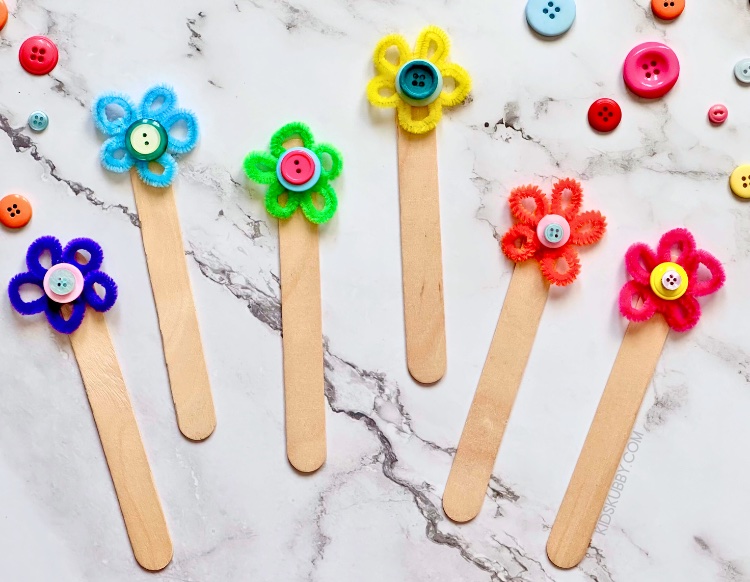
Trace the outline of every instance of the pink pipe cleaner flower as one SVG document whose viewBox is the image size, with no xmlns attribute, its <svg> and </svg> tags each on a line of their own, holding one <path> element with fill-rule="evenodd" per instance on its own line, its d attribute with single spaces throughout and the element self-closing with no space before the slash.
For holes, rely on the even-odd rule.
<svg viewBox="0 0 750 582">
<path fill-rule="evenodd" d="M 622 287 L 619 298 L 619 305 L 622 315 L 631 321 L 640 322 L 648 320 L 658 312 L 662 314 L 670 327 L 676 331 L 683 332 L 693 328 L 700 319 L 701 311 L 697 298 L 714 293 L 723 286 L 725 279 L 724 269 L 716 258 L 708 252 L 696 248 L 695 239 L 689 231 L 683 228 L 677 228 L 666 233 L 662 236 L 655 252 L 644 243 L 637 243 L 631 246 L 626 253 L 625 260 L 627 270 L 632 279 Z M 710 278 L 699 278 L 698 271 L 701 264 L 709 272 Z"/>
</svg>

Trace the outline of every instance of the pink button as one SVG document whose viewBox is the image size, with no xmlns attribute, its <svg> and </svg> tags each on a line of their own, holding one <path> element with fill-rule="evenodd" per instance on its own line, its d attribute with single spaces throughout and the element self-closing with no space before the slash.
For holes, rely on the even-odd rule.
<svg viewBox="0 0 750 582">
<path fill-rule="evenodd" d="M 717 104 L 712 106 L 709 110 L 708 115 L 710 121 L 714 124 L 721 124 L 728 118 L 728 112 L 727 107 L 721 104 Z"/>
<path fill-rule="evenodd" d="M 549 248 L 559 248 L 565 245 L 568 241 L 570 237 L 570 227 L 568 221 L 561 215 L 550 214 L 543 217 L 540 221 L 537 227 L 537 235 L 542 245 Z"/>
<path fill-rule="evenodd" d="M 79 269 L 75 265 L 64 263 L 60 263 L 51 267 L 46 273 L 43 282 L 43 288 L 47 296 L 55 302 L 63 304 L 72 302 L 80 296 L 83 290 L 84 284 L 84 279 L 82 274 Z"/>
<path fill-rule="evenodd" d="M 19 50 L 19 61 L 22 67 L 28 72 L 35 75 L 44 75 L 52 71 L 55 67 L 58 61 L 58 50 L 56 46 L 49 38 L 42 36 L 33 36 L 24 41 Z"/>
<path fill-rule="evenodd" d="M 281 162 L 281 174 L 285 180 L 294 185 L 301 185 L 306 183 L 312 179 L 315 173 L 315 164 L 311 156 L 306 152 L 302 150 L 294 150 L 285 154 Z"/>
<path fill-rule="evenodd" d="M 630 51 L 625 60 L 623 70 L 623 75 L 626 86 L 637 96 L 651 99 L 661 97 L 671 90 L 677 81 L 680 70 L 679 60 L 673 50 L 661 43 L 655 42 L 647 42 L 637 46 Z"/>
</svg>

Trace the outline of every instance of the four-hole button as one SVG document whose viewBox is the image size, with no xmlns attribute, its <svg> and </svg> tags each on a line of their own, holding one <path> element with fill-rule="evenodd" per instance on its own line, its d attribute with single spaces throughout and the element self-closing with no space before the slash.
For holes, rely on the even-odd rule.
<svg viewBox="0 0 750 582">
<path fill-rule="evenodd" d="M 575 0 L 528 0 L 525 11 L 528 25 L 536 32 L 542 36 L 551 37 L 555 37 L 563 34 L 569 30 L 575 20 L 576 12 Z"/>
<path fill-rule="evenodd" d="M 736 195 L 742 198 L 750 198 L 750 163 L 737 167 L 732 173 L 729 180 L 731 191 Z"/>
<path fill-rule="evenodd" d="M 593 102 L 588 111 L 588 120 L 591 127 L 597 131 L 602 132 L 609 132 L 615 129 L 621 121 L 622 117 L 622 112 L 618 103 L 612 99 L 606 98 L 600 98 Z"/>
</svg>

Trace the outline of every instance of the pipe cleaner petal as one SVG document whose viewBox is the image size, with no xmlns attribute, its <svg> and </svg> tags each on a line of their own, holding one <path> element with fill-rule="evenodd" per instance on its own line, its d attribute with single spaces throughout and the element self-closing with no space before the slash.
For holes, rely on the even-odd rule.
<svg viewBox="0 0 750 582">
<path fill-rule="evenodd" d="M 662 301 L 662 312 L 668 325 L 677 332 L 684 332 L 690 330 L 698 323 L 701 315 L 701 308 L 696 298 L 691 294 L 685 294 L 679 299 L 672 301 Z"/>
<path fill-rule="evenodd" d="M 65 334 L 71 334 L 79 328 L 83 320 L 86 309 L 86 305 L 85 301 L 80 297 L 68 305 L 72 308 L 68 319 L 65 319 L 62 312 L 62 305 L 56 303 L 48 299 L 45 310 L 45 314 L 51 326 L 60 333 Z"/>
<path fill-rule="evenodd" d="M 416 58 L 430 61 L 437 65 L 441 64 L 446 60 L 449 55 L 450 49 L 450 39 L 445 31 L 434 25 L 431 25 L 424 28 L 419 34 L 416 42 L 414 54 Z"/>
<path fill-rule="evenodd" d="M 456 106 L 462 103 L 466 98 L 471 90 L 472 86 L 471 78 L 466 70 L 462 67 L 453 63 L 447 63 L 441 66 L 443 80 L 449 78 L 453 79 L 453 88 L 450 92 L 444 88 L 441 93 L 440 98 L 441 104 L 446 107 Z"/>
<path fill-rule="evenodd" d="M 534 230 L 525 224 L 516 224 L 507 231 L 501 240 L 501 247 L 505 255 L 511 260 L 515 262 L 521 262 L 533 258 L 540 246 L 538 239 Z"/>
<path fill-rule="evenodd" d="M 660 239 L 657 249 L 657 256 L 660 261 L 665 262 L 669 261 L 677 263 L 684 267 L 688 267 L 690 263 L 690 259 L 696 248 L 696 242 L 692 234 L 686 228 L 676 228 L 665 233 Z"/>
<path fill-rule="evenodd" d="M 407 132 L 415 134 L 423 134 L 428 132 L 436 127 L 442 116 L 442 106 L 438 100 L 426 106 L 428 112 L 427 116 L 422 119 L 414 119 L 414 110 L 424 109 L 422 108 L 414 108 L 400 99 L 397 104 L 398 117 L 400 126 Z"/>
<path fill-rule="evenodd" d="M 367 93 L 368 99 L 373 106 L 384 108 L 396 108 L 401 101 L 401 98 L 396 91 L 394 79 L 385 75 L 379 75 L 370 80 L 367 87 Z"/>
<path fill-rule="evenodd" d="M 103 260 L 103 251 L 100 245 L 90 238 L 77 238 L 70 241 L 65 247 L 62 254 L 62 262 L 74 265 L 80 270 L 81 274 L 85 276 L 89 273 L 96 271 L 101 267 Z M 89 255 L 89 259 L 86 263 L 82 263 L 77 260 L 76 254 L 80 252 L 81 250 Z"/>
<path fill-rule="evenodd" d="M 690 281 L 690 285 L 689 289 L 695 297 L 705 296 L 713 293 L 719 290 L 725 282 L 726 278 L 725 272 L 720 262 L 712 255 L 706 251 L 702 250 L 696 250 L 693 254 L 692 259 L 695 265 L 693 272 L 695 273 L 694 278 Z M 709 279 L 703 279 L 699 277 L 698 266 L 703 265 L 710 275 Z"/>
<path fill-rule="evenodd" d="M 100 152 L 100 160 L 103 167 L 108 170 L 117 173 L 121 173 L 129 171 L 135 163 L 135 159 L 130 154 L 125 146 L 124 133 L 121 133 L 106 140 L 102 146 Z"/>
<path fill-rule="evenodd" d="M 126 130 L 136 120 L 136 107 L 127 95 L 114 92 L 110 92 L 102 95 L 95 100 L 92 106 L 92 113 L 96 127 L 103 133 L 109 136 L 113 136 Z"/>
<path fill-rule="evenodd" d="M 629 275 L 640 284 L 647 286 L 650 284 L 650 273 L 658 264 L 657 258 L 653 250 L 647 245 L 643 243 L 635 243 L 626 251 L 625 260 L 626 268 Z"/>
<path fill-rule="evenodd" d="M 44 311 L 48 300 L 43 289 L 43 282 L 31 272 L 26 272 L 15 275 L 9 283 L 8 292 L 11 305 L 17 312 L 23 315 L 32 315 L 40 313 Z M 33 285 L 38 287 L 41 291 L 41 296 L 31 301 L 24 301 L 21 297 L 20 290 L 23 285 Z"/>
<path fill-rule="evenodd" d="M 164 122 L 175 109 L 177 101 L 177 97 L 175 92 L 170 86 L 162 84 L 153 87 L 148 90 L 144 96 L 139 107 L 138 112 L 140 117 L 154 119 L 158 121 L 164 125 Z"/>
<path fill-rule="evenodd" d="M 293 192 L 287 192 L 281 183 L 277 181 L 270 185 L 265 198 L 265 204 L 268 213 L 279 219 L 286 219 L 290 218 L 300 205 L 301 193 Z M 278 198 L 286 194 L 286 203 L 282 205 Z"/>
<path fill-rule="evenodd" d="M 83 294 L 87 303 L 95 310 L 101 312 L 107 312 L 115 303 L 118 296 L 118 287 L 111 277 L 101 271 L 95 271 L 86 276 Z M 104 291 L 103 297 L 98 294 L 94 285 L 99 285 Z"/>
<path fill-rule="evenodd" d="M 543 275 L 549 283 L 560 286 L 566 286 L 574 282 L 580 272 L 581 267 L 576 247 L 567 245 L 558 249 L 550 249 L 542 251 L 542 255 L 540 259 L 540 268 Z M 559 269 L 564 266 L 564 270 Z"/>
<path fill-rule="evenodd" d="M 42 282 L 48 269 L 42 265 L 39 260 L 45 252 L 49 252 L 51 260 L 51 266 L 61 262 L 63 251 L 62 246 L 59 240 L 52 236 L 43 236 L 32 242 L 27 251 L 26 258 L 26 262 L 29 272 Z"/>
<path fill-rule="evenodd" d="M 302 143 L 302 147 L 312 150 L 315 145 L 315 142 L 310 128 L 305 124 L 301 122 L 290 122 L 275 132 L 271 138 L 270 147 L 270 153 L 278 159 L 285 151 L 284 143 L 293 138 L 299 138 Z"/>
<path fill-rule="evenodd" d="M 260 184 L 273 184 L 278 182 L 276 169 L 278 161 L 278 158 L 269 153 L 257 151 L 247 155 L 243 163 L 243 167 L 248 178 Z"/>
<path fill-rule="evenodd" d="M 543 193 L 537 186 L 529 185 L 515 188 L 511 192 L 508 200 L 512 216 L 520 223 L 535 228 L 539 222 L 545 215 L 549 213 L 549 205 Z M 532 209 L 528 208 L 527 201 L 531 201 L 534 205 Z"/>
<path fill-rule="evenodd" d="M 374 53 L 373 59 L 376 71 L 393 82 L 397 73 L 401 66 L 411 59 L 411 51 L 405 38 L 399 34 L 391 34 L 382 38 L 376 46 Z M 398 60 L 395 64 L 387 58 L 387 52 L 395 47 L 398 56 Z"/>
<path fill-rule="evenodd" d="M 336 194 L 333 188 L 325 181 L 321 180 L 314 190 L 301 193 L 300 205 L 304 214 L 309 221 L 316 224 L 321 224 L 327 222 L 334 214 L 337 208 L 338 203 Z M 322 198 L 324 203 L 322 208 L 318 209 L 313 200 L 313 193 L 318 193 Z"/>
<path fill-rule="evenodd" d="M 168 151 L 173 154 L 184 154 L 189 152 L 196 146 L 199 135 L 199 131 L 197 119 L 194 113 L 185 109 L 178 109 L 174 111 L 164 120 L 163 125 L 168 134 Z M 177 124 L 184 124 L 186 135 L 184 139 L 180 139 L 174 136 L 172 131 Z"/>
<path fill-rule="evenodd" d="M 342 170 L 343 164 L 343 160 L 341 154 L 335 147 L 330 144 L 325 143 L 315 144 L 312 150 L 318 157 L 321 163 L 321 176 L 329 181 L 333 180 L 339 176 Z M 330 158 L 330 164 L 326 161 Z"/>
<path fill-rule="evenodd" d="M 653 317 L 657 310 L 657 305 L 655 297 L 647 285 L 644 286 L 636 281 L 629 281 L 622 287 L 619 297 L 619 307 L 621 314 L 629 320 L 635 322 L 643 322 Z"/>
<path fill-rule="evenodd" d="M 172 182 L 177 172 L 177 165 L 176 161 L 170 153 L 165 153 L 161 156 L 152 162 L 138 160 L 135 164 L 138 173 L 142 181 L 146 184 L 153 187 L 162 188 L 168 187 Z M 153 163 L 163 168 L 163 171 L 160 175 L 150 169 L 149 165 Z"/>
<path fill-rule="evenodd" d="M 577 215 L 570 223 L 571 234 L 570 241 L 573 244 L 579 246 L 586 246 L 598 242 L 603 236 L 606 230 L 606 218 L 598 211 L 587 211 Z"/>
<path fill-rule="evenodd" d="M 581 209 L 583 196 L 581 185 L 574 179 L 567 178 L 558 181 L 553 185 L 551 200 L 551 213 L 563 216 L 570 222 L 577 216 Z"/>
</svg>

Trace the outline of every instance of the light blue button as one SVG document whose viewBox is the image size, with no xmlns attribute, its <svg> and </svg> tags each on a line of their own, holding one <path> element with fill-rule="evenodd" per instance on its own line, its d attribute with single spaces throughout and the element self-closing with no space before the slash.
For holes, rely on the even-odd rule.
<svg viewBox="0 0 750 582">
<path fill-rule="evenodd" d="M 63 296 L 70 294 L 75 290 L 75 278 L 72 272 L 66 269 L 59 269 L 50 277 L 49 284 L 51 289 L 55 294 Z"/>
<path fill-rule="evenodd" d="M 28 124 L 31 129 L 38 132 L 42 131 L 47 128 L 49 123 L 49 119 L 46 113 L 42 111 L 35 111 L 28 117 Z"/>
<path fill-rule="evenodd" d="M 545 229 L 544 234 L 546 240 L 551 243 L 556 243 L 563 239 L 563 228 L 557 224 L 553 223 L 548 225 Z"/>
<path fill-rule="evenodd" d="M 575 19 L 576 11 L 575 0 L 528 0 L 526 7 L 526 18 L 530 27 L 539 34 L 548 37 L 555 37 L 563 34 L 570 29 Z"/>
<path fill-rule="evenodd" d="M 738 81 L 739 81 L 745 84 L 750 84 L 750 58 L 746 58 L 741 60 L 737 62 L 734 68 L 734 73 Z"/>
</svg>

